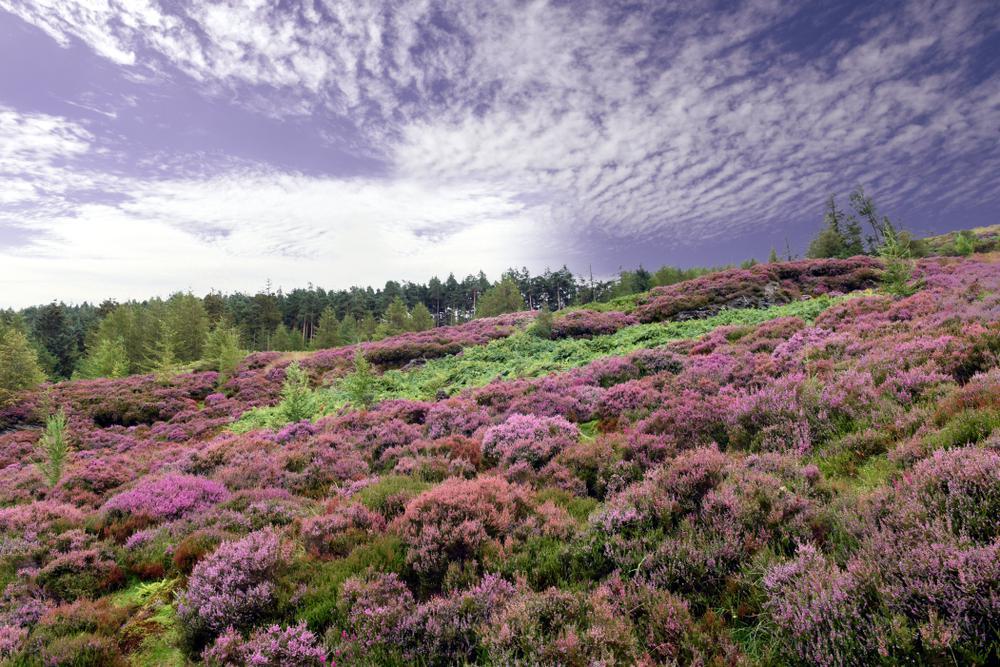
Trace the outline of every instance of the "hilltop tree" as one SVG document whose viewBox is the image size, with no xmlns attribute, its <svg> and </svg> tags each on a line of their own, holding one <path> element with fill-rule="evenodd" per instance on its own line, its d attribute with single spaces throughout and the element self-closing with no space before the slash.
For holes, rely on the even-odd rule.
<svg viewBox="0 0 1000 667">
<path fill-rule="evenodd" d="M 340 328 L 341 324 L 338 320 L 334 309 L 328 306 L 321 313 L 315 335 L 310 343 L 311 348 L 315 350 L 336 347 L 343 344 L 340 334 Z"/>
<path fill-rule="evenodd" d="M 4 405 L 12 399 L 18 392 L 32 389 L 45 380 L 45 376 L 39 364 L 37 355 L 24 333 L 12 326 L 0 328 L 0 405 Z"/>
<path fill-rule="evenodd" d="M 78 377 L 86 379 L 104 377 L 123 377 L 129 374 L 129 363 L 123 339 L 120 337 L 100 339 L 81 362 L 76 373 Z"/>
<path fill-rule="evenodd" d="M 507 277 L 494 287 L 486 291 L 477 304 L 476 317 L 490 317 L 506 313 L 520 311 L 526 309 L 525 301 L 515 281 L 511 278 Z"/>
<path fill-rule="evenodd" d="M 209 318 L 202 300 L 189 293 L 176 293 L 169 298 L 166 303 L 166 311 L 173 337 L 173 344 L 175 353 L 178 360 L 184 362 L 190 362 L 201 358 L 209 326 Z"/>
<path fill-rule="evenodd" d="M 339 326 L 338 335 L 339 339 L 345 344 L 349 345 L 358 342 L 358 324 L 356 318 L 348 312 L 341 321 Z"/>
<path fill-rule="evenodd" d="M 402 298 L 397 296 L 389 305 L 385 317 L 386 331 L 388 335 L 395 335 L 409 330 L 410 326 L 410 314 Z"/>
<path fill-rule="evenodd" d="M 79 353 L 75 336 L 66 317 L 64 304 L 52 303 L 40 309 L 34 323 L 33 332 L 35 338 L 48 353 L 53 362 L 53 366 L 49 370 L 54 378 L 69 378 L 73 371 Z"/>
<path fill-rule="evenodd" d="M 219 374 L 217 383 L 220 387 L 225 384 L 235 371 L 245 354 L 240 346 L 239 333 L 236 328 L 219 325 L 210 332 L 205 347 L 205 358 L 210 361 Z"/>
<path fill-rule="evenodd" d="M 428 308 L 422 302 L 416 304 L 412 310 L 410 317 L 410 323 L 412 331 L 423 331 L 428 330 L 434 327 L 434 320 Z"/>
</svg>

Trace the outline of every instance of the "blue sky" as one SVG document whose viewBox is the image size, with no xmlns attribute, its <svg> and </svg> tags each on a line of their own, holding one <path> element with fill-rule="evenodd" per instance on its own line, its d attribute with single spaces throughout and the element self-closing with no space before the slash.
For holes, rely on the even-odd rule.
<svg viewBox="0 0 1000 667">
<path fill-rule="evenodd" d="M 921 234 L 997 222 L 1000 176 L 1000 3 L 984 1 L 916 2 L 498 2 L 419 0 L 200 3 L 150 0 L 0 0 L 0 306 L 147 296 L 186 289 L 256 290 L 268 280 L 287 289 L 312 282 L 329 288 L 478 271 L 495 276 L 507 266 L 560 266 L 609 274 L 620 266 L 718 263 L 766 256 L 772 245 L 800 252 L 819 224 L 824 198 L 861 182 L 890 216 Z"/>
</svg>

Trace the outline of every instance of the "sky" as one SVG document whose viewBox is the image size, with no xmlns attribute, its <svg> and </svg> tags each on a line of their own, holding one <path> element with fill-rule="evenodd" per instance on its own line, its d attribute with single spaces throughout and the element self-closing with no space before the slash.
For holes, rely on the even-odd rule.
<svg viewBox="0 0 1000 667">
<path fill-rule="evenodd" d="M 210 3 L 187 0 L 0 0 L 0 307 L 162 296 L 180 290 L 258 291 L 267 283 L 287 290 L 312 284 L 335 288 L 485 271 L 492 278 L 508 267 L 559 268 L 611 276 L 618 268 L 709 265 L 766 257 L 772 247 L 800 254 L 820 225 L 825 198 L 861 185 L 893 220 L 921 235 L 1000 222 L 1000 6 L 995 0 L 738 2 L 439 0 L 242 0 Z"/>
</svg>

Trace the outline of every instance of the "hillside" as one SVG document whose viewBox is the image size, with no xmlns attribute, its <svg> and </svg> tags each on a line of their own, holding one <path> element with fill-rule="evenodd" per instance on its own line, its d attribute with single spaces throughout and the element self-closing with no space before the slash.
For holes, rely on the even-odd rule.
<svg viewBox="0 0 1000 667">
<path fill-rule="evenodd" d="M 982 253 L 965 258 L 928 258 L 917 261 L 909 297 L 884 292 L 880 260 L 865 257 L 774 263 L 718 272 L 591 307 L 565 309 L 547 323 L 532 311 L 314 352 L 251 354 L 224 383 L 212 372 L 63 382 L 23 396 L 0 414 L 0 664 L 276 665 L 491 664 L 585 665 L 640 664 L 996 664 L 1000 655 L 1000 256 Z M 47 416 L 65 413 L 69 453 L 58 475 L 36 461 Z M 956 240 L 927 239 L 935 253 Z"/>
</svg>

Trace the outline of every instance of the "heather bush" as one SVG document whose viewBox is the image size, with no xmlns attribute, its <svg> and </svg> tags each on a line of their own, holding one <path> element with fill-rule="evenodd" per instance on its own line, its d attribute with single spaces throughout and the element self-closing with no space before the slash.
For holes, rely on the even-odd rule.
<svg viewBox="0 0 1000 667">
<path fill-rule="evenodd" d="M 228 627 L 246 629 L 272 612 L 276 591 L 273 577 L 286 561 L 286 555 L 278 534 L 270 530 L 262 530 L 251 534 L 237 541 L 225 542 L 211 555 L 195 565 L 188 582 L 188 587 L 180 599 L 177 609 L 186 645 L 194 653 Z"/>
<path fill-rule="evenodd" d="M 205 651 L 202 656 L 205 664 L 211 667 L 241 667 L 248 665 L 263 667 L 321 667 L 327 665 L 326 654 L 317 637 L 302 624 L 285 628 L 277 624 L 255 630 L 247 639 L 230 627 L 217 638 L 212 646 Z"/>
<path fill-rule="evenodd" d="M 850 570 L 843 570 L 829 561 L 811 545 L 805 543 L 792 561 L 773 567 L 762 580 L 768 595 L 767 610 L 770 619 L 774 624 L 784 658 L 790 661 L 819 665 L 844 665 L 867 664 L 877 661 L 880 653 L 887 654 L 887 643 L 892 640 L 881 633 L 879 604 L 861 578 Z"/>
<path fill-rule="evenodd" d="M 637 662 L 639 651 L 628 619 L 619 614 L 612 604 L 602 596 L 548 589 L 541 592 L 524 591 L 514 596 L 484 629 L 483 640 L 489 660 L 496 664 L 536 664 L 578 666 L 598 664 L 631 664 Z"/>
<path fill-rule="evenodd" d="M 531 512 L 528 499 L 522 490 L 497 477 L 483 477 L 472 480 L 449 480 L 411 500 L 398 523 L 399 534 L 408 548 L 407 563 L 421 580 L 422 587 L 428 590 L 437 590 L 449 568 L 477 567 L 490 550 L 499 549 L 504 541 L 512 537 L 515 531 Z"/>
<path fill-rule="evenodd" d="M 301 531 L 306 548 L 314 555 L 320 557 L 344 557 L 357 545 L 367 540 L 370 535 L 384 530 L 385 522 L 381 515 L 370 510 L 362 504 L 351 504 L 335 508 L 332 512 L 303 521 Z"/>
<path fill-rule="evenodd" d="M 570 338 L 612 334 L 623 328 L 637 324 L 639 320 L 620 312 L 606 311 L 602 312 L 589 310 L 576 310 L 554 318 L 551 325 L 551 338 Z"/>
<path fill-rule="evenodd" d="M 512 584 L 496 575 L 487 575 L 476 585 L 469 589 L 444 596 L 436 596 L 416 607 L 405 619 L 402 630 L 407 645 L 406 656 L 409 660 L 421 661 L 429 665 L 447 665 L 462 664 L 474 661 L 481 648 L 480 643 L 481 628 L 492 620 L 515 594 L 516 589 Z"/>
<path fill-rule="evenodd" d="M 110 519 L 136 515 L 149 518 L 156 521 L 178 519 L 202 512 L 228 499 L 229 493 L 223 484 L 201 477 L 189 475 L 169 474 L 159 478 L 143 478 L 135 488 L 116 495 L 109 499 L 102 508 Z"/>
<path fill-rule="evenodd" d="M 42 665 L 70 665 L 84 667 L 124 667 L 129 664 L 114 639 L 92 634 L 81 634 L 69 637 L 58 638 L 45 646 L 41 652 Z"/>
<path fill-rule="evenodd" d="M 56 556 L 37 572 L 35 579 L 48 595 L 58 600 L 70 602 L 82 597 L 97 597 L 119 586 L 124 578 L 121 570 L 106 550 L 97 548 L 70 551 Z"/>
<path fill-rule="evenodd" d="M 541 468 L 558 453 L 575 442 L 579 436 L 578 429 L 561 417 L 538 417 L 530 415 L 512 414 L 504 423 L 487 429 L 483 436 L 483 455 L 487 462 L 499 462 L 506 466 L 510 466 L 520 461 L 524 461 L 536 469 Z"/>
<path fill-rule="evenodd" d="M 408 615 L 414 604 L 413 596 L 402 580 L 393 573 L 350 578 L 344 582 L 341 591 L 340 603 L 342 607 L 348 641 L 341 645 L 341 650 L 355 651 L 359 654 L 390 654 L 403 645 L 405 640 L 404 627 Z"/>
</svg>

